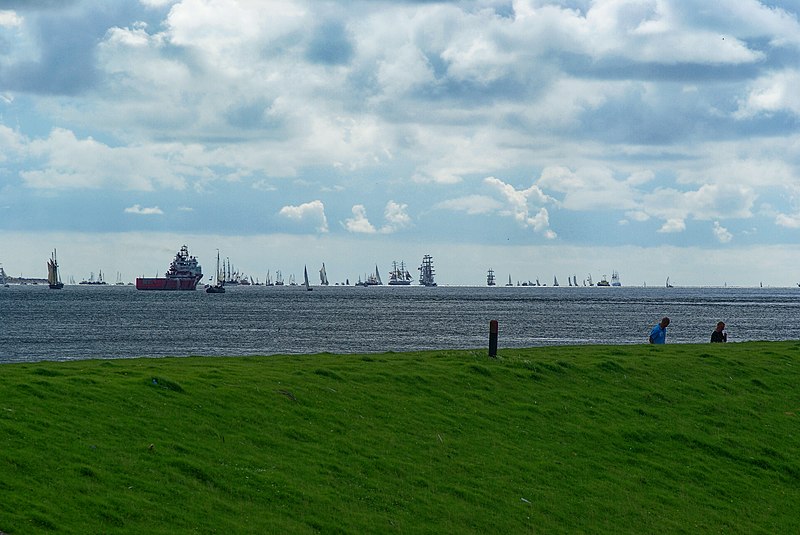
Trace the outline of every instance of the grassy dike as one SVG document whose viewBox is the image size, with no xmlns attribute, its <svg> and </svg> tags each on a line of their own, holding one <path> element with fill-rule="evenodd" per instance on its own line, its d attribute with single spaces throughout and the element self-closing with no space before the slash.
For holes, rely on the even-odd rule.
<svg viewBox="0 0 800 535">
<path fill-rule="evenodd" d="M 48 533 L 652 533 L 656 532 L 799 533 L 800 525 L 800 342 L 705 345 L 555 347 L 501 350 L 498 360 L 487 359 L 485 350 L 438 351 L 396 354 L 143 359 L 0 365 L 0 532 L 11 534 Z"/>
</svg>

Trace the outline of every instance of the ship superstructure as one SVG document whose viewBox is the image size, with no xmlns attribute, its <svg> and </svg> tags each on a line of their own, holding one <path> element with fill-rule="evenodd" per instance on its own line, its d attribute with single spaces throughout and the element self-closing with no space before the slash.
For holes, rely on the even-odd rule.
<svg viewBox="0 0 800 535">
<path fill-rule="evenodd" d="M 164 277 L 147 278 L 143 277 L 136 279 L 136 288 L 139 290 L 195 290 L 198 282 L 203 278 L 202 269 L 195 257 L 189 255 L 187 246 L 183 245 L 171 263 Z"/>
</svg>

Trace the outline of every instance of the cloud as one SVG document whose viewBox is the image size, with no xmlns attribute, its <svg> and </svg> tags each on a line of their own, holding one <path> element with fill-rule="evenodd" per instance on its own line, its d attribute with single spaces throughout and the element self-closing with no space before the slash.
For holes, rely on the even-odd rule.
<svg viewBox="0 0 800 535">
<path fill-rule="evenodd" d="M 800 97 L 796 88 L 800 85 L 800 70 L 794 69 L 788 69 L 771 73 L 766 76 L 760 78 L 752 84 L 746 97 L 739 102 L 739 107 L 733 116 L 739 119 L 748 119 L 761 114 L 768 115 L 783 112 L 787 112 L 795 116 L 800 116 Z"/>
<path fill-rule="evenodd" d="M 465 212 L 470 215 L 476 215 L 494 213 L 502 208 L 503 204 L 491 197 L 484 195 L 470 195 L 440 202 L 435 205 L 435 208 L 454 211 L 460 211 Z"/>
<path fill-rule="evenodd" d="M 349 218 L 344 221 L 344 226 L 347 231 L 354 233 L 372 234 L 376 233 L 376 229 L 368 220 L 366 212 L 366 208 L 362 205 L 354 205 L 352 208 L 353 217 Z"/>
<path fill-rule="evenodd" d="M 408 205 L 396 203 L 395 201 L 388 201 L 384 211 L 385 224 L 381 228 L 381 233 L 392 233 L 396 231 L 407 227 L 411 225 L 411 219 L 407 212 Z"/>
<path fill-rule="evenodd" d="M 660 233 L 677 233 L 682 232 L 686 229 L 686 225 L 684 219 L 675 218 L 671 218 L 666 221 L 658 231 Z"/>
<path fill-rule="evenodd" d="M 29 188 L 63 190 L 72 189 L 97 189 L 103 187 L 126 190 L 151 191 L 157 186 L 175 189 L 185 189 L 185 179 L 178 173 L 183 170 L 191 172 L 191 167 L 181 165 L 180 148 L 172 147 L 142 146 L 111 147 L 92 138 L 78 139 L 72 131 L 55 127 L 47 139 L 36 139 L 28 142 L 24 149 L 31 160 L 28 170 L 21 171 L 20 175 Z"/>
<path fill-rule="evenodd" d="M 717 240 L 721 243 L 729 243 L 733 237 L 732 233 L 728 231 L 725 227 L 722 227 L 718 221 L 714 221 L 713 233 Z"/>
<path fill-rule="evenodd" d="M 540 207 L 533 216 L 531 212 L 538 205 L 554 201 L 548 196 L 536 185 L 530 187 L 524 190 L 518 190 L 512 186 L 494 177 L 488 177 L 484 179 L 484 183 L 501 194 L 505 203 L 500 213 L 511 216 L 522 226 L 526 228 L 532 228 L 549 239 L 555 239 L 556 233 L 549 228 L 549 213 L 545 207 Z"/>
<path fill-rule="evenodd" d="M 140 215 L 163 215 L 164 213 L 158 206 L 150 207 L 143 207 L 138 204 L 133 205 L 133 206 L 125 208 L 123 212 Z"/>
<path fill-rule="evenodd" d="M 300 222 L 309 222 L 316 226 L 317 231 L 323 233 L 328 233 L 328 225 L 323 202 L 319 200 L 316 200 L 296 206 L 285 206 L 280 209 L 279 214 L 292 220 Z"/>
<path fill-rule="evenodd" d="M 797 213 L 793 214 L 784 214 L 780 213 L 775 218 L 775 224 L 782 227 L 792 229 L 796 229 L 800 228 L 800 214 Z"/>
</svg>

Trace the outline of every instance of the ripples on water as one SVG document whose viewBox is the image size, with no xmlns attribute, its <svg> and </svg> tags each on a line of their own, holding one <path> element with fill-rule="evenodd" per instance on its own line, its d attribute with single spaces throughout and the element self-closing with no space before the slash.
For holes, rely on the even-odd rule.
<svg viewBox="0 0 800 535">
<path fill-rule="evenodd" d="M 500 321 L 499 348 L 565 344 L 645 344 L 650 328 L 665 314 L 673 319 L 668 331 L 668 343 L 707 342 L 717 320 L 728 324 L 729 341 L 796 339 L 795 325 L 800 288 L 737 288 L 455 287 L 316 287 L 309 293 L 302 287 L 229 287 L 227 293 L 214 295 L 203 292 L 142 292 L 130 286 L 68 286 L 57 292 L 41 285 L 0 287 L 0 362 L 150 356 L 292 354 L 325 352 L 344 353 L 487 347 L 489 320 Z"/>
</svg>

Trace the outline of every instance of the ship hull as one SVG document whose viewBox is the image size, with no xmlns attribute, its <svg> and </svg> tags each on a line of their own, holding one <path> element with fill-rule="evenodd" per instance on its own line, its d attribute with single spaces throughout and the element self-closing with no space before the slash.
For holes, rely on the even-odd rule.
<svg viewBox="0 0 800 535">
<path fill-rule="evenodd" d="M 170 291 L 183 290 L 190 291 L 195 290 L 198 282 L 196 279 L 179 279 L 157 278 L 136 278 L 136 290 Z"/>
</svg>

